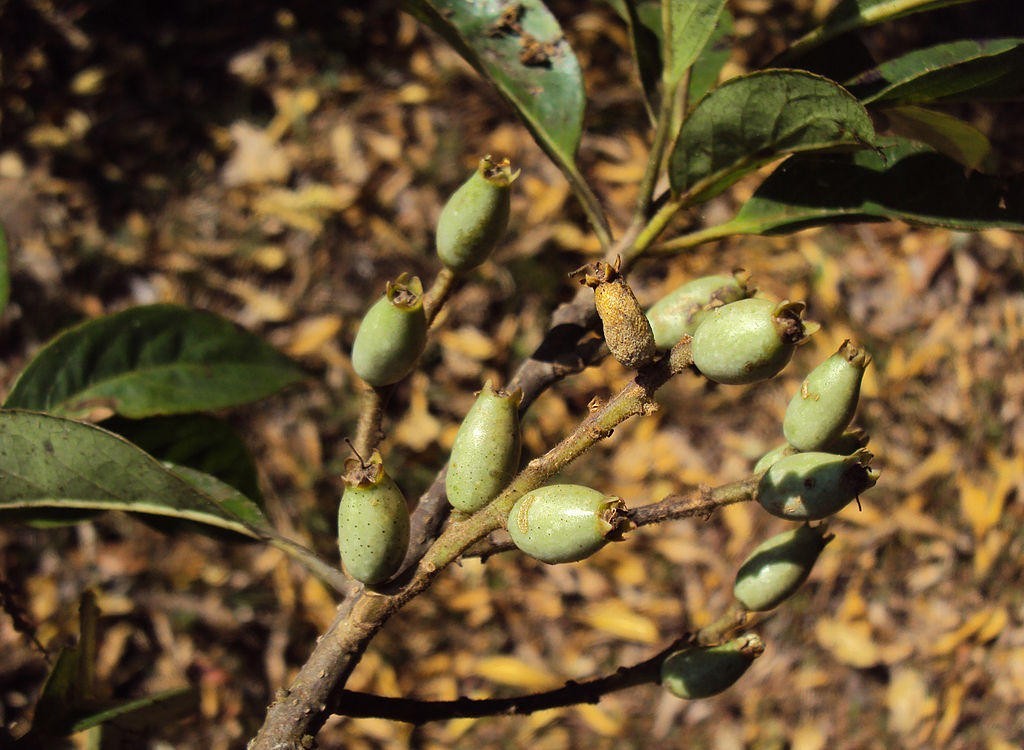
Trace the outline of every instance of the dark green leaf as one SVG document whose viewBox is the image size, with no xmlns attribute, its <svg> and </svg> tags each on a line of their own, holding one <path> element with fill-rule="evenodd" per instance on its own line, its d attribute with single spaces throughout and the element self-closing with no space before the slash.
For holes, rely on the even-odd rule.
<svg viewBox="0 0 1024 750">
<path fill-rule="evenodd" d="M 763 183 L 732 220 L 705 232 L 704 240 L 739 234 L 766 234 L 791 232 L 811 226 L 842 222 L 892 219 L 964 230 L 992 228 L 1024 230 L 1024 176 L 1006 180 L 976 173 L 967 174 L 961 165 L 929 149 L 904 141 L 897 141 L 879 153 L 872 151 L 830 156 L 810 155 L 796 156 L 786 161 Z"/>
<path fill-rule="evenodd" d="M 825 19 L 821 26 L 813 30 L 792 45 L 788 51 L 779 58 L 780 62 L 792 60 L 830 39 L 855 30 L 917 13 L 975 1 L 973 0 L 841 0 Z"/>
<path fill-rule="evenodd" d="M 102 423 L 103 428 L 120 435 L 161 461 L 187 467 L 213 476 L 257 502 L 261 499 L 255 463 L 247 447 L 232 427 L 222 420 L 208 415 L 181 415 L 133 420 L 115 417 Z"/>
<path fill-rule="evenodd" d="M 663 17 L 667 27 L 663 40 L 664 77 L 668 88 L 673 89 L 701 53 L 715 29 L 725 4 L 725 0 L 662 0 L 667 5 Z"/>
<path fill-rule="evenodd" d="M 716 85 L 722 69 L 731 56 L 731 38 L 733 31 L 733 19 L 728 10 L 724 10 L 712 35 L 692 67 L 688 93 L 688 100 L 691 106 L 704 96 Z"/>
<path fill-rule="evenodd" d="M 540 0 L 518 0 L 514 4 L 497 0 L 405 0 L 404 8 L 441 35 L 475 68 L 495 85 L 500 93 L 517 112 L 542 148 L 563 168 L 575 168 L 574 158 L 581 136 L 585 97 L 579 64 L 557 21 Z"/>
<path fill-rule="evenodd" d="M 791 153 L 828 149 L 840 146 L 864 146 L 873 139 L 874 131 L 868 114 L 850 94 L 833 82 L 803 71 L 767 70 L 731 79 L 709 93 L 697 106 L 683 125 L 670 158 L 669 173 L 673 192 L 688 193 L 693 202 L 709 199 L 746 174 L 764 164 Z"/>
<path fill-rule="evenodd" d="M 5 438 L 0 444 L 0 508 L 30 511 L 60 509 L 120 510 L 189 520 L 259 539 L 271 533 L 257 505 L 212 478 L 197 481 L 193 471 L 177 466 L 173 471 L 119 436 L 92 425 L 46 414 L 16 410 L 0 410 L 0 432 Z"/>
<path fill-rule="evenodd" d="M 86 322 L 61 334 L 39 352 L 18 379 L 4 406 L 39 410 L 78 418 L 104 408 L 132 418 L 226 408 L 263 398 L 304 377 L 294 363 L 255 336 L 214 315 L 171 305 L 156 305 L 136 308 Z"/>
<path fill-rule="evenodd" d="M 161 726 L 165 722 L 197 712 L 199 695 L 194 687 L 182 687 L 169 689 L 136 699 L 85 709 L 78 711 L 69 733 L 76 733 L 115 720 L 118 727 L 139 732 Z"/>
<path fill-rule="evenodd" d="M 847 87 L 866 104 L 917 104 L 931 102 L 971 100 L 980 94 L 987 98 L 1014 98 L 1024 94 L 1024 39 L 1009 38 L 985 41 L 961 40 L 914 51 L 883 63 L 848 82 Z"/>
<path fill-rule="evenodd" d="M 0 224 L 0 314 L 5 309 L 9 300 L 10 290 L 9 251 L 6 233 L 3 226 Z"/>
<path fill-rule="evenodd" d="M 970 124 L 949 114 L 913 106 L 885 108 L 882 113 L 887 120 L 891 131 L 896 134 L 927 145 L 973 170 L 990 171 L 993 160 L 992 146 L 986 135 Z"/>
</svg>

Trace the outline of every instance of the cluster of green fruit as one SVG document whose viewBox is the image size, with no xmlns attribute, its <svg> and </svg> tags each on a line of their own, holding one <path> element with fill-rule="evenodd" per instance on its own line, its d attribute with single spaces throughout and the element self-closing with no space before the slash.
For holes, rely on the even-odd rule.
<svg viewBox="0 0 1024 750">
<path fill-rule="evenodd" d="M 871 356 L 850 341 L 810 373 L 788 407 L 782 427 L 786 442 L 763 457 L 754 470 L 761 475 L 756 498 L 770 514 L 805 524 L 767 540 L 741 565 L 734 583 L 734 597 L 746 611 L 764 611 L 778 606 L 802 585 L 829 538 L 822 526 L 807 525 L 837 512 L 877 481 L 862 433 L 846 431 L 856 409 L 862 376 Z M 754 383 L 777 375 L 818 325 L 803 320 L 804 303 L 755 298 L 744 274 L 699 278 L 678 288 L 644 312 L 618 266 L 596 261 L 572 274 L 592 289 L 609 353 L 626 367 L 640 370 L 680 343 L 688 344 L 694 368 L 711 381 L 726 384 Z M 515 546 L 549 565 L 584 560 L 630 528 L 623 500 L 582 485 L 554 484 L 525 493 L 514 503 L 505 524 Z M 406 499 L 384 470 L 378 452 L 367 461 L 350 459 L 344 479 L 346 486 L 339 509 L 339 545 L 344 566 L 353 577 L 370 586 L 386 582 L 399 571 L 409 543 L 410 525 Z M 520 467 L 521 440 L 519 414 L 522 393 L 499 390 L 487 382 L 460 426 L 450 455 L 446 477 L 447 498 L 455 510 L 468 516 L 487 506 L 511 481 Z M 402 277 L 388 285 L 384 296 L 366 313 L 352 349 L 353 368 L 369 384 L 377 388 L 395 383 L 412 371 L 425 345 L 428 326 L 419 278 Z M 488 157 L 443 208 L 437 231 L 438 256 L 451 273 L 462 274 L 484 262 L 507 227 L 510 186 L 515 177 L 506 161 L 494 162 Z M 674 653 L 663 661 L 662 682 L 673 694 L 690 699 L 715 694 L 732 684 L 764 649 L 756 635 L 747 634 L 714 647 L 690 647 Z"/>
</svg>

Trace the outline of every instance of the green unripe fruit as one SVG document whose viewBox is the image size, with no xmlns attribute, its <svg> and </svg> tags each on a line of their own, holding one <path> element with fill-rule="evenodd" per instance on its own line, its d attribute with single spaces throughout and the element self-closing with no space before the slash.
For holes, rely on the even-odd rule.
<svg viewBox="0 0 1024 750">
<path fill-rule="evenodd" d="M 338 542 L 343 564 L 353 578 L 370 585 L 381 583 L 397 573 L 408 548 L 410 536 L 410 519 L 406 501 L 401 491 L 384 470 L 379 453 L 375 452 L 367 464 L 350 458 L 346 463 L 345 486 L 338 512 Z"/>
<path fill-rule="evenodd" d="M 661 663 L 661 683 L 671 694 L 684 699 L 699 699 L 709 697 L 722 692 L 734 684 L 764 650 L 764 644 L 756 634 L 748 633 L 723 644 L 712 647 L 692 647 L 673 653 Z"/>
<path fill-rule="evenodd" d="M 590 556 L 614 538 L 619 538 L 629 524 L 624 514 L 625 506 L 621 499 L 584 486 L 562 484 L 542 487 L 523 495 L 514 505 L 507 519 L 507 528 L 513 542 L 520 550 L 537 559 L 550 564 L 578 561 Z"/>
<path fill-rule="evenodd" d="M 871 360 L 870 355 L 862 348 L 846 339 L 837 352 L 815 368 L 806 378 L 788 406 L 783 423 L 783 431 L 789 443 L 801 451 L 825 450 L 828 445 L 839 438 L 852 419 L 857 406 L 864 371 Z"/>
<path fill-rule="evenodd" d="M 478 169 L 452 195 L 444 206 L 438 222 L 436 238 L 438 256 L 445 266 L 455 272 L 462 273 L 477 267 L 487 259 L 507 229 L 510 207 L 510 186 L 519 174 L 512 172 L 508 158 L 496 163 L 488 156 L 482 159 Z"/>
<path fill-rule="evenodd" d="M 574 271 L 571 275 L 585 285 L 594 289 L 596 309 L 602 321 L 604 337 L 612 356 L 621 364 L 630 368 L 638 368 L 651 361 L 657 352 L 653 332 L 649 322 L 634 294 L 621 274 L 619 261 L 613 266 L 603 261 L 597 261 Z"/>
<path fill-rule="evenodd" d="M 694 363 L 700 372 L 713 381 L 726 384 L 746 384 L 768 379 L 781 371 L 791 358 L 796 346 L 817 329 L 817 324 L 806 323 L 801 319 L 804 303 L 775 302 L 758 298 L 749 298 L 730 303 L 710 311 L 698 326 L 694 334 L 691 349 Z"/>
<path fill-rule="evenodd" d="M 826 535 L 822 526 L 812 528 L 806 525 L 773 536 L 758 546 L 742 565 L 737 573 L 733 590 L 735 598 L 749 611 L 766 611 L 776 607 L 791 596 L 806 580 L 821 552 L 832 537 Z"/>
<path fill-rule="evenodd" d="M 392 384 L 404 378 L 414 367 L 426 344 L 428 327 L 423 307 L 423 289 L 418 277 L 403 274 L 394 282 L 388 282 L 385 295 L 368 310 L 362 321 L 354 342 L 351 357 L 353 367 L 358 375 L 369 384 L 376 387 Z"/>
<path fill-rule="evenodd" d="M 843 456 L 819 452 L 798 453 L 779 459 L 761 478 L 758 490 L 758 501 L 769 513 L 788 520 L 805 521 L 822 519 L 839 511 L 862 492 L 877 483 L 878 472 L 868 466 L 873 454 L 862 449 L 849 456 Z"/>
<path fill-rule="evenodd" d="M 702 277 L 681 285 L 662 298 L 647 310 L 646 316 L 652 328 L 658 350 L 670 349 L 685 335 L 693 335 L 697 327 L 711 309 L 751 296 L 754 291 L 747 287 L 747 276 L 738 270 L 734 276 L 717 275 Z"/>
<path fill-rule="evenodd" d="M 868 434 L 861 428 L 854 428 L 844 432 L 837 438 L 830 441 L 821 451 L 844 456 L 852 454 L 867 445 L 869 438 Z M 753 473 L 758 474 L 767 470 L 781 458 L 800 452 L 787 441 L 766 452 L 758 461 L 753 468 Z"/>
<path fill-rule="evenodd" d="M 521 437 L 518 412 L 523 393 L 518 390 L 510 394 L 503 391 L 495 391 L 488 381 L 464 419 L 455 438 L 446 475 L 447 498 L 453 507 L 465 513 L 472 513 L 484 506 L 506 486 L 518 470 L 521 448 Z"/>
</svg>

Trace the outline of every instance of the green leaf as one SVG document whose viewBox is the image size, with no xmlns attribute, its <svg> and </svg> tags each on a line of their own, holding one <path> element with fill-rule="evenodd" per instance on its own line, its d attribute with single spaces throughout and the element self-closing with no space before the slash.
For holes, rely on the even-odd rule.
<svg viewBox="0 0 1024 750">
<path fill-rule="evenodd" d="M 516 111 L 542 148 L 563 168 L 575 169 L 574 158 L 581 137 L 585 97 L 580 67 L 555 18 L 540 0 L 518 0 L 514 3 L 491 0 L 404 0 L 405 9 L 442 36 L 479 72 L 496 86 L 500 94 Z M 537 52 L 532 58 L 527 55 L 531 49 Z"/>
<path fill-rule="evenodd" d="M 199 480 L 194 471 L 180 467 L 171 470 L 121 437 L 96 426 L 46 414 L 16 410 L 0 410 L 0 433 L 5 437 L 0 446 L 0 509 L 24 511 L 28 514 L 54 509 L 117 510 L 183 519 L 231 531 L 261 540 L 273 534 L 256 504 L 212 478 Z"/>
<path fill-rule="evenodd" d="M 731 221 L 692 236 L 687 245 L 733 235 L 786 233 L 812 226 L 853 221 L 894 220 L 966 230 L 997 228 L 1024 231 L 1024 175 L 1006 180 L 976 173 L 966 174 L 961 164 L 931 150 L 899 139 L 881 150 L 829 156 L 807 155 L 792 157 L 771 174 Z"/>
<path fill-rule="evenodd" d="M 0 224 L 0 313 L 2 313 L 8 303 L 10 294 L 9 248 L 6 233 L 3 226 Z"/>
<path fill-rule="evenodd" d="M 215 477 L 258 503 L 261 498 L 255 463 L 246 445 L 232 427 L 223 420 L 207 415 L 193 414 L 132 420 L 116 417 L 102 422 L 102 427 L 127 439 L 160 461 L 190 468 Z"/>
<path fill-rule="evenodd" d="M 965 121 L 945 113 L 913 106 L 903 106 L 881 110 L 893 133 L 927 145 L 973 170 L 992 171 L 993 154 L 992 145 L 984 133 Z"/>
<path fill-rule="evenodd" d="M 644 94 L 645 103 L 649 116 L 654 119 L 660 94 L 660 82 L 662 70 L 660 4 L 657 0 L 605 0 L 625 22 L 630 39 L 631 52 L 638 71 Z"/>
<path fill-rule="evenodd" d="M 192 687 L 181 687 L 168 689 L 140 698 L 85 708 L 77 712 L 69 733 L 76 733 L 117 719 L 118 728 L 138 732 L 159 726 L 168 721 L 195 713 L 198 709 L 199 694 L 197 689 Z"/>
<path fill-rule="evenodd" d="M 631 45 L 644 90 L 646 104 L 650 114 L 657 110 L 662 72 L 661 49 L 662 27 L 661 5 L 658 0 L 606 0 L 627 23 L 631 41 Z M 723 7 L 714 30 L 692 65 L 687 99 L 690 105 L 694 104 L 716 84 L 720 72 L 731 55 L 730 38 L 733 32 L 733 19 L 728 10 Z"/>
<path fill-rule="evenodd" d="M 1024 39 L 1007 38 L 985 41 L 961 40 L 916 50 L 883 63 L 848 82 L 847 87 L 866 104 L 917 104 L 931 102 L 965 101 L 981 96 L 986 99 L 1020 97 L 1024 92 Z"/>
<path fill-rule="evenodd" d="M 691 203 L 706 200 L 721 192 L 744 175 L 764 164 L 791 153 L 820 150 L 843 146 L 862 146 L 871 142 L 874 133 L 870 118 L 862 106 L 838 84 L 807 72 L 784 70 L 765 70 L 729 80 L 709 93 L 697 106 L 683 125 L 670 158 L 669 175 L 673 192 L 688 194 Z"/>
<path fill-rule="evenodd" d="M 667 90 L 673 89 L 686 72 L 697 59 L 714 32 L 720 16 L 724 8 L 725 0 L 663 0 L 665 32 L 663 40 L 664 77 Z"/>
<path fill-rule="evenodd" d="M 133 418 L 225 408 L 258 400 L 304 377 L 294 363 L 255 336 L 214 315 L 171 305 L 155 305 L 130 309 L 120 313 L 88 321 L 62 333 L 40 351 L 20 376 L 3 406 L 40 410 L 71 417 L 83 417 L 100 408 Z"/>
<path fill-rule="evenodd" d="M 788 51 L 778 58 L 779 63 L 788 62 L 829 40 L 852 31 L 917 13 L 974 1 L 976 0 L 840 0 L 821 25 L 791 45 Z"/>
<path fill-rule="evenodd" d="M 733 18 L 728 10 L 724 10 L 713 33 L 697 59 L 692 66 L 688 92 L 688 102 L 692 107 L 716 85 L 720 74 L 731 54 L 731 39 L 733 32 Z"/>
</svg>

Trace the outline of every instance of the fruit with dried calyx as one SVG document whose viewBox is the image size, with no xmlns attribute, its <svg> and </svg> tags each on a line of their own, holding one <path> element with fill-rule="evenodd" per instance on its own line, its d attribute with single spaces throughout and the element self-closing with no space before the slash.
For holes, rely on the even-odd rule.
<svg viewBox="0 0 1024 750">
<path fill-rule="evenodd" d="M 796 347 L 819 328 L 818 324 L 802 321 L 803 302 L 787 302 L 775 303 L 767 299 L 749 298 L 730 303 L 710 311 L 701 322 L 694 333 L 691 348 L 694 364 L 700 372 L 713 381 L 726 384 L 748 384 L 767 379 L 780 372 L 791 359 Z"/>
<path fill-rule="evenodd" d="M 837 512 L 877 482 L 879 472 L 869 466 L 873 454 L 862 448 L 849 456 L 844 456 L 820 452 L 797 453 L 780 459 L 770 467 L 760 480 L 757 495 L 758 502 L 770 513 L 785 519 L 802 521 L 819 520 Z"/>
<path fill-rule="evenodd" d="M 358 375 L 369 384 L 376 387 L 389 385 L 402 379 L 413 369 L 426 344 L 428 327 L 423 306 L 423 287 L 418 277 L 403 274 L 393 282 L 388 282 L 384 296 L 373 305 L 364 316 L 354 342 L 351 357 L 353 367 Z"/>
<path fill-rule="evenodd" d="M 471 513 L 481 508 L 501 491 L 513 477 L 519 465 L 521 446 L 521 435 L 518 412 L 523 393 L 518 389 L 510 393 L 492 388 L 491 382 L 487 381 L 459 428 L 452 448 L 445 480 L 447 496 L 453 507 L 465 513 Z"/>
<path fill-rule="evenodd" d="M 518 170 L 513 173 L 508 159 L 497 161 L 486 155 L 481 161 L 478 168 L 452 195 L 446 203 L 440 215 L 436 232 L 437 255 L 446 267 L 458 273 L 463 273 L 477 267 L 487 259 L 506 231 L 510 210 L 510 186 L 518 176 Z"/>
<path fill-rule="evenodd" d="M 617 259 L 615 266 L 603 261 L 596 261 L 572 272 L 571 276 L 594 290 L 596 308 L 602 323 L 605 340 L 613 357 L 621 364 L 630 368 L 639 368 L 652 360 L 657 352 L 653 331 L 649 322 L 634 294 L 620 271 L 621 259 Z"/>
<path fill-rule="evenodd" d="M 761 543 L 742 564 L 736 575 L 733 590 L 735 598 L 749 611 L 766 611 L 776 607 L 792 595 L 806 580 L 821 552 L 832 537 L 826 534 L 823 524 L 816 527 L 805 525 L 776 535 Z"/>
<path fill-rule="evenodd" d="M 674 289 L 649 308 L 646 314 L 655 338 L 656 347 L 660 350 L 670 349 L 685 335 L 692 335 L 701 321 L 711 309 L 752 296 L 754 290 L 748 287 L 749 275 L 738 269 L 732 276 L 712 275 L 692 280 Z"/>
<path fill-rule="evenodd" d="M 621 534 L 631 526 L 625 514 L 625 505 L 620 498 L 606 495 L 596 490 L 580 485 L 556 484 L 539 488 L 525 494 L 514 504 L 507 519 L 507 528 L 513 542 L 520 550 L 541 561 L 551 564 L 578 561 L 590 556 L 610 541 L 621 539 Z"/>
<path fill-rule="evenodd" d="M 684 699 L 697 699 L 709 697 L 722 692 L 734 684 L 764 650 L 764 644 L 756 634 L 747 633 L 720 645 L 709 647 L 696 646 L 680 650 L 666 657 L 661 666 L 661 683 L 671 694 Z"/>
<path fill-rule="evenodd" d="M 397 573 L 408 548 L 410 536 L 410 520 L 407 503 L 401 491 L 384 470 L 380 454 L 375 451 L 367 463 L 355 457 L 347 460 L 343 478 L 345 486 L 338 512 L 338 543 L 342 561 L 349 574 L 357 580 L 370 585 L 382 583 Z"/>
<path fill-rule="evenodd" d="M 870 355 L 860 346 L 848 339 L 840 346 L 839 350 L 811 371 L 802 383 L 800 389 L 791 401 L 786 411 L 783 424 L 783 431 L 788 442 L 800 451 L 827 450 L 827 446 L 841 435 L 852 419 L 856 410 L 864 371 L 871 360 Z"/>
</svg>

